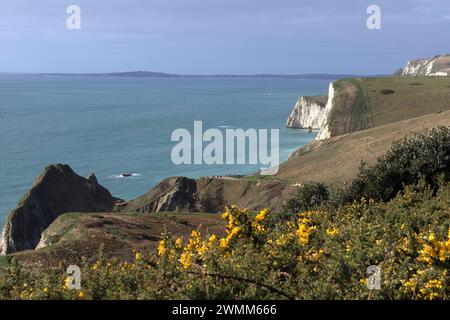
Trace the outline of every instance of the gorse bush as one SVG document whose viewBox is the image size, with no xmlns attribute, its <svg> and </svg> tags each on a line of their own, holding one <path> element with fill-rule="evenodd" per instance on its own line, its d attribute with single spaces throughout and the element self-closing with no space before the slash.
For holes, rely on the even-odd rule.
<svg viewBox="0 0 450 320">
<path fill-rule="evenodd" d="M 387 201 L 393 198 L 406 185 L 416 184 L 422 177 L 433 187 L 437 186 L 437 180 L 440 175 L 444 175 L 444 179 L 447 179 L 450 171 L 450 127 L 441 127 L 414 135 L 394 144 L 390 150 L 373 165 L 363 164 L 357 176 L 351 184 L 345 188 L 338 199 L 340 203 L 346 203 L 363 198 Z"/>
<path fill-rule="evenodd" d="M 268 223 L 272 214 L 269 210 L 262 210 L 256 215 L 232 205 L 223 215 L 226 225 L 226 232 L 223 237 L 194 230 L 188 238 L 174 237 L 164 233 L 155 252 L 135 252 L 134 261 L 108 260 L 101 254 L 96 262 L 81 264 L 82 291 L 68 289 L 64 267 L 34 271 L 26 270 L 19 266 L 12 267 L 0 286 L 0 296 L 4 299 L 259 299 L 374 299 L 444 299 L 450 295 L 450 276 L 448 272 L 450 265 L 450 221 L 448 217 L 450 210 L 450 184 L 441 185 L 437 192 L 424 183 L 414 186 L 410 186 L 387 203 L 363 198 L 332 211 L 320 209 L 299 212 L 290 220 L 272 227 Z M 381 290 L 370 291 L 366 285 L 366 269 L 373 264 L 382 269 Z"/>
</svg>

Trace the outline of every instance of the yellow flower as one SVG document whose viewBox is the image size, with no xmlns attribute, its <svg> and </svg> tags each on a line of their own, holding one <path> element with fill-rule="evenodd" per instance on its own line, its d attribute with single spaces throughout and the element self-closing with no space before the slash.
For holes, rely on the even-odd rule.
<svg viewBox="0 0 450 320">
<path fill-rule="evenodd" d="M 254 228 L 257 233 L 261 233 L 265 232 L 265 230 L 264 226 L 260 225 L 262 224 L 256 223 L 252 223 L 252 227 Z"/>
<path fill-rule="evenodd" d="M 181 238 L 177 238 L 175 242 L 175 247 L 179 249 L 183 246 L 183 240 Z"/>
<path fill-rule="evenodd" d="M 142 256 L 143 255 L 139 252 L 136 252 L 135 257 L 136 260 L 140 260 Z"/>
<path fill-rule="evenodd" d="M 84 292 L 82 291 L 80 291 L 78 297 L 81 299 L 83 299 L 85 296 Z"/>
<path fill-rule="evenodd" d="M 213 234 L 213 235 L 210 236 L 209 240 L 208 240 L 210 244 L 211 244 L 217 241 L 217 236 Z"/>
<path fill-rule="evenodd" d="M 327 235 L 331 236 L 332 237 L 333 237 L 339 234 L 339 230 L 336 228 L 327 228 L 326 231 Z"/>
<path fill-rule="evenodd" d="M 222 216 L 223 219 L 227 219 L 229 217 L 230 213 L 227 211 L 223 213 Z"/>
<path fill-rule="evenodd" d="M 44 293 L 48 293 L 49 291 L 50 290 L 46 287 L 43 289 Z"/>
<path fill-rule="evenodd" d="M 316 228 L 315 226 L 309 227 L 305 224 L 301 223 L 303 224 L 300 224 L 298 229 L 296 233 L 299 240 L 301 244 L 305 245 L 309 243 L 309 239 L 311 234 Z"/>
<path fill-rule="evenodd" d="M 346 252 L 350 252 L 352 248 L 351 243 L 347 243 L 346 246 L 346 250 L 345 248 Z"/>
<path fill-rule="evenodd" d="M 64 281 L 63 289 L 64 287 L 64 289 L 68 289 L 69 286 L 72 280 L 70 277 L 66 277 Z"/>
<path fill-rule="evenodd" d="M 223 239 L 220 239 L 219 244 L 220 247 L 224 249 L 227 248 L 228 244 L 227 240 L 225 238 L 221 238 Z"/>
<path fill-rule="evenodd" d="M 189 267 L 191 264 L 191 259 L 192 257 L 190 252 L 188 251 L 186 251 L 182 253 L 179 260 L 183 267 L 185 269 L 189 268 Z"/>
<path fill-rule="evenodd" d="M 254 220 L 257 222 L 261 222 L 265 220 L 266 217 L 269 212 L 269 209 L 265 208 L 266 209 L 261 210 L 258 215 L 256 215 Z"/>
<path fill-rule="evenodd" d="M 200 232 L 196 230 L 193 230 L 191 233 L 191 238 L 199 238 L 200 236 Z"/>
<path fill-rule="evenodd" d="M 438 279 L 430 279 L 426 285 L 426 287 L 431 289 L 434 288 L 440 289 L 443 288 L 443 281 Z"/>
<path fill-rule="evenodd" d="M 158 245 L 158 256 L 161 257 L 165 255 L 166 251 L 166 246 L 165 246 L 166 244 L 165 240 L 161 240 Z"/>
</svg>

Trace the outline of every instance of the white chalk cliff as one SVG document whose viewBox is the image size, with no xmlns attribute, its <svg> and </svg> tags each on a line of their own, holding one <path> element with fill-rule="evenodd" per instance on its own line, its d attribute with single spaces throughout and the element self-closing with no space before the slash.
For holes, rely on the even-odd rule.
<svg viewBox="0 0 450 320">
<path fill-rule="evenodd" d="M 325 108 L 325 112 L 323 118 L 318 135 L 316 136 L 316 140 L 322 140 L 329 139 L 331 136 L 331 130 L 330 126 L 329 117 L 330 113 L 333 108 L 333 103 L 335 94 L 334 85 L 332 81 L 329 86 L 329 90 L 328 99 Z"/>
<path fill-rule="evenodd" d="M 286 122 L 286 127 L 291 128 L 306 128 L 319 129 L 321 126 L 324 119 L 325 113 L 325 108 L 327 101 L 327 96 L 301 96 L 297 101 L 291 113 Z"/>
<path fill-rule="evenodd" d="M 432 58 L 426 59 L 421 59 L 409 61 L 406 66 L 403 70 L 401 74 L 403 76 L 450 76 L 450 55 L 440 55 Z"/>
<path fill-rule="evenodd" d="M 287 120 L 286 127 L 291 128 L 305 128 L 318 129 L 319 131 L 316 140 L 323 140 L 331 138 L 331 130 L 328 118 L 333 107 L 333 103 L 335 92 L 332 81 L 329 86 L 329 96 L 314 96 L 300 97 L 295 105 L 293 110 Z"/>
</svg>

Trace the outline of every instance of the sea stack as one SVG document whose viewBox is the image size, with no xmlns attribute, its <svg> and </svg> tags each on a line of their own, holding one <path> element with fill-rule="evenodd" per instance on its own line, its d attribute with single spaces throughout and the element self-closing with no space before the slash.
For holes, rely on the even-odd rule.
<svg viewBox="0 0 450 320">
<path fill-rule="evenodd" d="M 59 215 L 69 212 L 111 212 L 115 205 L 120 199 L 114 198 L 109 191 L 98 183 L 95 175 L 91 174 L 88 179 L 78 176 L 68 165 L 60 164 L 55 164 L 47 167 L 41 175 L 37 177 L 32 187 L 22 198 L 15 209 L 11 211 L 5 224 L 0 242 L 0 253 L 4 255 L 24 250 L 34 249 L 40 240 L 41 234 Z"/>
</svg>

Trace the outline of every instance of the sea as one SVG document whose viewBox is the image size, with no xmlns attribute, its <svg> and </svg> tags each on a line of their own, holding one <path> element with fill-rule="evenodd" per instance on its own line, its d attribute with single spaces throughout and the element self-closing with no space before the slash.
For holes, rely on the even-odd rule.
<svg viewBox="0 0 450 320">
<path fill-rule="evenodd" d="M 314 139 L 316 133 L 301 129 L 285 129 L 284 124 L 299 96 L 326 94 L 330 80 L 320 79 L 236 78 L 205 77 L 149 78 L 82 75 L 48 75 L 0 74 L 0 228 L 9 212 L 47 165 L 55 163 L 69 164 L 79 175 L 86 176 L 90 173 L 95 173 L 99 182 L 115 196 L 127 200 L 132 199 L 146 192 L 163 179 L 170 176 L 184 176 L 196 178 L 201 176 L 253 174 L 261 165 L 174 165 L 171 159 L 171 151 L 176 143 L 171 141 L 171 134 L 175 129 L 184 128 L 192 132 L 194 121 L 202 121 L 204 130 L 211 128 L 280 129 L 280 160 L 285 161 L 292 152 Z M 121 173 L 133 173 L 128 177 L 123 177 Z"/>
</svg>

